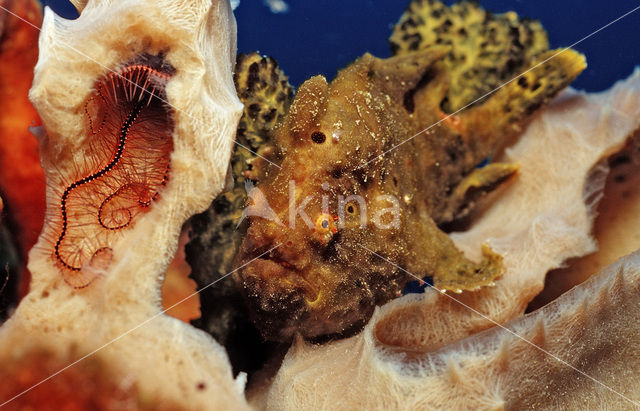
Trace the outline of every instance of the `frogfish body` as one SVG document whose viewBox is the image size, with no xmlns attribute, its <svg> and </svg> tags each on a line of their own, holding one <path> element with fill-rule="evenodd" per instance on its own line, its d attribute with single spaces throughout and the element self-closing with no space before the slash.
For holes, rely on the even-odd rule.
<svg viewBox="0 0 640 411">
<path fill-rule="evenodd" d="M 249 207 L 269 208 L 269 212 L 248 213 L 249 227 L 238 254 L 236 279 L 247 301 L 252 318 L 266 340 L 290 341 L 296 333 L 310 339 L 348 335 L 360 329 L 371 316 L 375 307 L 397 297 L 408 280 L 430 276 L 439 290 L 472 291 L 491 284 L 502 274 L 501 257 L 483 245 L 481 262 L 468 260 L 439 226 L 467 216 L 479 194 L 488 191 L 517 172 L 517 165 L 494 163 L 479 167 L 524 127 L 529 116 L 566 86 L 585 68 L 584 57 L 571 50 L 542 52 L 522 70 L 525 74 L 449 116 L 441 108 L 450 89 L 452 71 L 447 63 L 449 46 L 433 46 L 382 60 L 367 53 L 339 73 L 330 84 L 321 76 L 313 77 L 300 86 L 289 112 L 274 132 L 280 168 L 272 166 L 258 185 L 260 202 Z"/>
</svg>

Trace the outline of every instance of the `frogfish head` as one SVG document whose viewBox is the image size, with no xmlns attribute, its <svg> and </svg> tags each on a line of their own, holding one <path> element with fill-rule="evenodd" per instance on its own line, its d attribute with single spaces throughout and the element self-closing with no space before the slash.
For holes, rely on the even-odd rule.
<svg viewBox="0 0 640 411">
<path fill-rule="evenodd" d="M 274 170 L 249 193 L 251 202 L 246 211 L 249 227 L 236 259 L 236 280 L 246 299 L 252 319 L 266 340 L 289 341 L 298 333 L 309 340 L 331 336 L 344 336 L 360 329 L 372 314 L 376 304 L 395 296 L 399 288 L 401 273 L 388 273 L 393 267 L 376 267 L 360 246 L 380 235 L 365 216 L 375 204 L 374 197 L 382 191 L 374 180 L 369 178 L 368 169 L 356 167 L 368 161 L 364 155 L 375 151 L 376 141 L 370 131 L 373 127 L 355 127 L 356 122 L 374 121 L 363 101 L 360 107 L 351 100 L 348 105 L 344 100 L 345 93 L 332 90 L 323 77 L 318 76 L 307 81 L 300 88 L 288 115 L 275 133 L 283 155 L 279 170 Z"/>
</svg>

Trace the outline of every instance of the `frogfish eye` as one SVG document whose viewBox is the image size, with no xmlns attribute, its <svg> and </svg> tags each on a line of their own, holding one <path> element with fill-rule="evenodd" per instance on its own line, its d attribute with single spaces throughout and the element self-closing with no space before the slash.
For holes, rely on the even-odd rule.
<svg viewBox="0 0 640 411">
<path fill-rule="evenodd" d="M 324 133 L 318 131 L 311 133 L 311 138 L 314 143 L 321 144 L 325 142 L 326 141 L 326 137 Z"/>
<path fill-rule="evenodd" d="M 353 215 L 356 213 L 356 208 L 354 204 L 350 202 L 345 205 L 345 210 L 348 214 Z"/>
<path fill-rule="evenodd" d="M 336 217 L 325 213 L 321 213 L 316 219 L 315 225 L 315 229 L 318 233 L 323 234 L 335 234 L 337 231 L 336 221 Z"/>
</svg>

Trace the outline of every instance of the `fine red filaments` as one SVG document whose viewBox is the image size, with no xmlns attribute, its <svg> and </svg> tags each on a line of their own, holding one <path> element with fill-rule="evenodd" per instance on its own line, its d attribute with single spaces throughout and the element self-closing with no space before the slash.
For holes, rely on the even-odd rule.
<svg viewBox="0 0 640 411">
<path fill-rule="evenodd" d="M 174 70 L 158 56 L 142 56 L 138 63 L 127 65 L 116 73 L 110 73 L 97 83 L 94 91 L 85 104 L 87 120 L 87 148 L 83 153 L 83 159 L 74 163 L 74 176 L 66 180 L 57 199 L 58 207 L 57 229 L 53 249 L 53 258 L 63 274 L 65 281 L 75 288 L 86 287 L 108 267 L 113 256 L 112 243 L 126 230 L 132 227 L 139 215 L 148 211 L 159 195 L 161 188 L 167 184 L 173 143 L 172 137 L 173 125 L 172 111 L 166 103 L 165 88 Z"/>
</svg>

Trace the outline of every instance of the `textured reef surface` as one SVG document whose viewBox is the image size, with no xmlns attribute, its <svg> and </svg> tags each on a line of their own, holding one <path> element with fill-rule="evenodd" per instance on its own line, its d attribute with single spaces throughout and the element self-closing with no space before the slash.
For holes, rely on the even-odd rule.
<svg viewBox="0 0 640 411">
<path fill-rule="evenodd" d="M 549 51 L 546 36 L 539 23 L 519 20 L 513 12 L 495 16 L 466 1 L 449 8 L 438 2 L 413 1 L 395 28 L 390 41 L 396 56 L 383 60 L 367 54 L 341 71 L 330 84 L 319 75 L 302 84 L 288 112 L 274 128 L 259 128 L 274 143 L 265 148 L 275 164 L 262 164 L 267 170 L 255 178 L 261 196 L 252 196 L 251 210 L 262 216 L 250 216 L 248 230 L 236 261 L 237 279 L 248 303 L 249 313 L 265 339 L 287 342 L 298 332 L 309 339 L 348 334 L 361 329 L 377 306 L 397 296 L 410 278 L 402 269 L 383 264 L 372 251 L 419 275 L 433 277 L 436 287 L 457 292 L 490 286 L 501 273 L 501 258 L 485 245 L 481 262 L 467 260 L 439 227 L 467 216 L 478 199 L 517 172 L 517 164 L 484 163 L 522 129 L 532 114 L 566 86 L 584 69 L 584 57 L 572 51 Z M 232 237 L 214 225 L 199 233 L 230 239 L 230 246 L 209 253 L 225 253 L 238 247 Z M 273 110 L 257 104 L 252 111 L 269 112 Z M 244 119 L 251 119 L 252 105 L 248 105 Z M 501 85 L 523 71 L 518 80 Z M 544 65 L 538 64 L 558 54 Z M 494 94 L 485 95 L 500 86 Z"/>
</svg>

